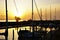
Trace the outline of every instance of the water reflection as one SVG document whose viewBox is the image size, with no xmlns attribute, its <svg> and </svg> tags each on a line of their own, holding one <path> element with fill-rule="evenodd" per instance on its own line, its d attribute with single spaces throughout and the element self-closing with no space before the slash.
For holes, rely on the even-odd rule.
<svg viewBox="0 0 60 40">
<path fill-rule="evenodd" d="M 8 40 L 12 40 L 13 36 L 13 29 L 14 31 L 14 40 L 17 40 L 18 39 L 18 35 L 16 31 L 18 31 L 13 28 L 10 29 L 8 29 Z M 0 38 L 1 40 L 6 38 L 5 37 L 4 35 L 0 35 Z M 0 30 L 0 34 L 1 33 L 5 32 L 5 28 L 4 30 Z"/>
<path fill-rule="evenodd" d="M 12 29 L 8 29 L 8 40 L 12 40 L 13 38 L 13 29 L 14 31 L 14 40 L 18 40 L 17 28 L 10 28 Z M 48 34 L 50 32 L 50 28 L 46 28 L 46 30 L 44 27 L 40 28 L 42 27 L 37 26 L 35 27 L 34 28 L 35 31 L 40 31 L 42 29 L 43 31 L 47 31 Z M 31 32 L 32 32 L 32 27 L 31 26 L 27 26 L 25 27 L 19 27 L 18 30 L 19 33 L 19 30 L 27 30 Z M 0 34 L 0 39 L 5 39 L 4 34 L 2 37 Z M 5 32 L 5 29 L 3 30 L 4 29 L 0 30 L 0 33 Z M 53 27 L 52 30 L 55 30 Z"/>
</svg>

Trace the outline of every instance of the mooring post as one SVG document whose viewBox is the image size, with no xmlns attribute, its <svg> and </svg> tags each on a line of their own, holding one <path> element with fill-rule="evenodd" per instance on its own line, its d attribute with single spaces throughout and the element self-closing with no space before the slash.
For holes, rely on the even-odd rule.
<svg viewBox="0 0 60 40">
<path fill-rule="evenodd" d="M 13 32 L 13 39 L 11 40 L 14 40 L 14 29 Z"/>
</svg>

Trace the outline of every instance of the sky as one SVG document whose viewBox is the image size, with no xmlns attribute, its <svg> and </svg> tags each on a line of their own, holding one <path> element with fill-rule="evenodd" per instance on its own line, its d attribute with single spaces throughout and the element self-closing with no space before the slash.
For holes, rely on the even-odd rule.
<svg viewBox="0 0 60 40">
<path fill-rule="evenodd" d="M 32 0 L 8 0 L 7 2 L 8 12 L 8 19 L 10 20 L 14 20 L 15 18 L 15 16 L 19 16 L 22 20 L 28 20 L 32 18 Z M 42 19 L 45 20 L 45 12 L 46 14 L 47 18 L 46 16 L 47 20 L 50 20 L 50 5 L 51 7 L 51 19 L 54 20 L 55 16 L 55 7 L 56 9 L 56 20 L 60 20 L 60 14 L 59 16 L 60 12 L 60 0 L 35 0 L 40 14 L 40 9 L 42 9 Z M 5 10 L 5 0 L 0 0 L 0 20 L 5 20 L 6 19 L 5 15 L 6 17 Z M 34 13 L 34 20 L 39 20 L 39 16 L 37 12 L 37 10 L 35 4 L 33 5 Z M 13 2 L 15 1 L 15 3 Z M 47 13 L 46 11 L 47 9 Z"/>
</svg>

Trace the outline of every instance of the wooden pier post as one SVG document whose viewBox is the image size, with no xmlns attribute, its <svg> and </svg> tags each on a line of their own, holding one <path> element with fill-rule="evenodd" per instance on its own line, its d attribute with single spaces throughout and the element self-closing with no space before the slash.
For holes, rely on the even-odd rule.
<svg viewBox="0 0 60 40">
<path fill-rule="evenodd" d="M 14 40 L 14 29 L 13 32 L 13 39 L 11 40 Z"/>
</svg>

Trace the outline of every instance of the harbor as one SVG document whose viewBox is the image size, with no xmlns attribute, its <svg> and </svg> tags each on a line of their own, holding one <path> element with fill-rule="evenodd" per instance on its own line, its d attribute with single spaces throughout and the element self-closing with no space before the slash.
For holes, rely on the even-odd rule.
<svg viewBox="0 0 60 40">
<path fill-rule="evenodd" d="M 0 4 L 1 4 L 0 10 L 1 8 L 0 13 L 0 40 L 60 40 L 60 14 L 59 16 L 60 10 L 60 4 L 59 6 L 60 2 L 59 0 L 42 0 L 44 1 L 40 0 L 2 0 L 4 1 L 1 0 Z"/>
</svg>

